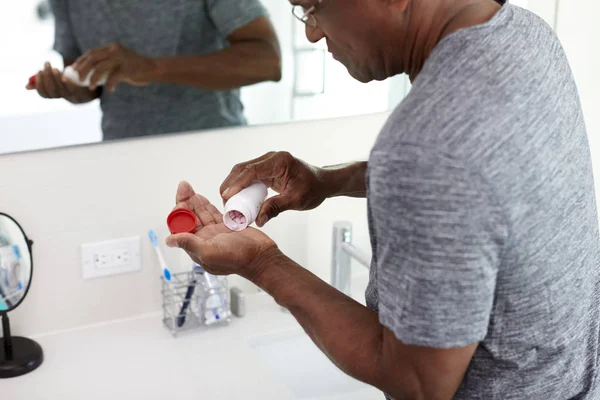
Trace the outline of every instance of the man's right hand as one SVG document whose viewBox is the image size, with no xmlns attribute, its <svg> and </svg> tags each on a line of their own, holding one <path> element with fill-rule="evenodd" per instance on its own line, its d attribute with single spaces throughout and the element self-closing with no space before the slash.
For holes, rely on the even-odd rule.
<svg viewBox="0 0 600 400">
<path fill-rule="evenodd" d="M 51 67 L 50 63 L 46 62 L 43 70 L 39 71 L 36 76 L 34 84 L 28 83 L 26 87 L 27 90 L 36 90 L 41 97 L 52 99 L 58 98 L 62 98 L 75 104 L 86 103 L 98 97 L 98 92 L 89 89 L 85 87 L 80 87 L 71 82 L 63 80 L 62 73 L 57 69 Z"/>
<path fill-rule="evenodd" d="M 323 170 L 308 164 L 286 152 L 270 152 L 256 159 L 238 164 L 234 167 L 221 186 L 220 191 L 224 202 L 256 180 L 260 180 L 280 194 L 268 199 L 264 202 L 256 220 L 257 226 L 262 226 L 269 220 L 287 210 L 295 210 L 300 211 L 313 209 L 320 205 L 329 195 L 328 190 L 330 185 L 324 180 Z"/>
</svg>

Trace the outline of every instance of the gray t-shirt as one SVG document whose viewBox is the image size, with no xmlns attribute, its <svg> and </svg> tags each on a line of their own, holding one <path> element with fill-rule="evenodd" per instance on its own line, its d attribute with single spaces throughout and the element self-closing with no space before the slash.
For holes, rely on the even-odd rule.
<svg viewBox="0 0 600 400">
<path fill-rule="evenodd" d="M 578 93 L 564 52 L 552 29 L 534 14 L 512 5 L 505 5 L 488 23 L 456 31 L 442 40 L 435 48 L 405 100 L 394 111 L 379 136 L 369 159 L 368 200 L 373 259 L 366 304 L 379 312 L 380 321 L 404 343 L 437 348 L 448 348 L 480 343 L 455 399 L 525 399 L 529 400 L 598 399 L 600 394 L 597 381 L 600 322 L 600 243 L 590 153 Z"/>
<path fill-rule="evenodd" d="M 50 0 L 55 17 L 55 49 L 66 59 L 76 59 L 88 50 L 116 42 L 143 55 L 154 57 L 181 55 L 198 55 L 218 51 L 228 46 L 227 38 L 231 33 L 258 18 L 268 13 L 258 0 Z M 241 125 L 246 125 L 239 90 L 215 91 L 179 85 L 156 83 L 141 88 L 121 82 L 114 93 L 103 91 L 100 99 L 103 113 L 102 128 L 105 140 L 130 137 Z"/>
</svg>

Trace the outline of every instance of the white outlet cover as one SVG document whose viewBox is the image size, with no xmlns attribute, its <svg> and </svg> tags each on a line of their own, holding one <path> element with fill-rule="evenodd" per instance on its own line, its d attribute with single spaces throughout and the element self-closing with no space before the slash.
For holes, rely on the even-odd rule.
<svg viewBox="0 0 600 400">
<path fill-rule="evenodd" d="M 133 272 L 141 270 L 141 245 L 140 236 L 131 237 L 99 242 L 82 244 L 81 251 L 82 275 L 84 279 L 88 279 L 108 276 L 118 274 Z"/>
</svg>

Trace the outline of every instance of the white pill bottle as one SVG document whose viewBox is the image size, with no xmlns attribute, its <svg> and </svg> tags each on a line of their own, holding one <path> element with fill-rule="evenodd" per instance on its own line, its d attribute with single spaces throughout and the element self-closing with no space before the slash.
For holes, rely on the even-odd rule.
<svg viewBox="0 0 600 400">
<path fill-rule="evenodd" d="M 79 86 L 84 87 L 89 87 L 91 78 L 95 70 L 93 69 L 89 72 L 85 79 L 86 80 L 81 80 L 78 72 L 74 70 L 71 66 L 67 66 L 63 72 L 63 76 L 68 80 Z M 107 82 L 108 75 L 103 75 L 100 79 L 96 84 L 96 86 L 102 86 Z"/>
<path fill-rule="evenodd" d="M 249 186 L 245 188 L 228 200 L 225 205 L 223 219 L 224 223 L 230 230 L 237 231 L 241 231 L 250 225 L 256 220 L 262 204 L 266 200 L 268 193 L 267 186 L 263 183 L 259 181 L 255 181 Z"/>
</svg>

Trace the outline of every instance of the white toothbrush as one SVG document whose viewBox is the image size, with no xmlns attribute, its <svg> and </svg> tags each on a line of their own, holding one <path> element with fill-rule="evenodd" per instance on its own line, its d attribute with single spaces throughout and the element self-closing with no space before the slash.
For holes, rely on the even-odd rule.
<svg viewBox="0 0 600 400">
<path fill-rule="evenodd" d="M 169 281 L 171 280 L 171 274 L 168 268 L 161 251 L 158 245 L 158 240 L 156 232 L 153 229 L 148 232 L 151 243 L 156 252 L 163 275 L 166 280 Z"/>
</svg>

